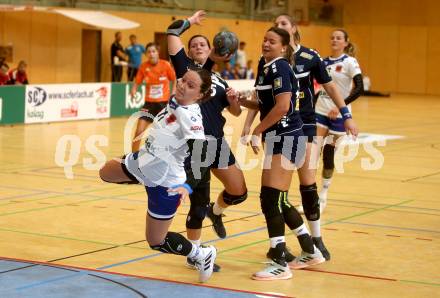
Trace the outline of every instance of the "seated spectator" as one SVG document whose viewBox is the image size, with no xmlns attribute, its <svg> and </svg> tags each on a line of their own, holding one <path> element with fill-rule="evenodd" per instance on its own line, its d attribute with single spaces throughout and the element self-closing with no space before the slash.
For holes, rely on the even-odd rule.
<svg viewBox="0 0 440 298">
<path fill-rule="evenodd" d="M 10 70 L 8 74 L 9 76 L 9 80 L 10 80 L 9 84 L 22 85 L 29 84 L 26 72 L 27 63 L 23 60 L 18 63 L 18 64 L 17 68 L 13 69 Z"/>
<path fill-rule="evenodd" d="M 245 79 L 254 79 L 255 77 L 252 66 L 252 62 L 253 62 L 252 60 L 248 60 L 247 63 L 246 74 Z"/>
<path fill-rule="evenodd" d="M 0 86 L 9 84 L 9 78 L 8 74 L 9 66 L 5 63 L 3 62 L 0 67 Z"/>
<path fill-rule="evenodd" d="M 225 63 L 225 68 L 221 73 L 221 77 L 226 80 L 231 80 L 236 79 L 236 74 L 235 76 L 234 71 L 231 67 L 230 61 Z"/>
</svg>

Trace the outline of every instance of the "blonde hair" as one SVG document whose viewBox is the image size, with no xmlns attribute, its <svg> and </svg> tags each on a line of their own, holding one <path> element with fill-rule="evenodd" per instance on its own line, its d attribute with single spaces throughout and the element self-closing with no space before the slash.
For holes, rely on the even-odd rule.
<svg viewBox="0 0 440 298">
<path fill-rule="evenodd" d="M 344 36 L 344 40 L 348 43 L 346 47 L 344 48 L 344 52 L 348 55 L 354 57 L 355 57 L 356 51 L 356 49 L 353 43 L 351 43 L 350 39 L 347 32 L 343 29 L 339 28 L 334 31 L 337 31 L 342 32 Z"/>
</svg>

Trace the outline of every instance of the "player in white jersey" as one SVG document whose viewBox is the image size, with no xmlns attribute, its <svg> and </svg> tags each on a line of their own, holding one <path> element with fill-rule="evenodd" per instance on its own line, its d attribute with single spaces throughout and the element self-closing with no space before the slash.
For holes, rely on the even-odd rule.
<svg viewBox="0 0 440 298">
<path fill-rule="evenodd" d="M 354 57 L 354 47 L 350 42 L 347 32 L 342 29 L 338 29 L 332 32 L 331 42 L 332 55 L 324 60 L 328 71 L 336 85 L 338 86 L 341 93 L 348 108 L 348 113 L 351 114 L 351 108 L 350 104 L 362 94 L 363 90 L 363 82 L 361 70 L 357 61 Z M 340 138 L 345 134 L 344 121 L 344 113 L 341 114 L 339 110 L 326 92 L 323 89 L 320 93 L 316 106 L 317 135 L 323 137 L 329 136 L 323 149 L 322 189 L 319 194 L 320 199 L 321 213 L 327 204 L 327 194 L 333 173 L 334 169 L 334 159 L 335 145 Z"/>
<path fill-rule="evenodd" d="M 201 111 L 198 102 L 209 98 L 211 93 L 211 73 L 203 69 L 193 69 L 186 72 L 182 78 L 178 80 L 175 96 L 171 97 L 167 105 L 155 118 L 145 145 L 140 151 L 129 154 L 120 160 L 109 160 L 100 171 L 100 178 L 106 182 L 126 184 L 141 183 L 145 186 L 148 197 L 148 209 L 146 219 L 146 239 L 151 248 L 162 252 L 185 256 L 194 259 L 199 272 L 199 282 L 206 282 L 212 274 L 217 251 L 213 246 L 203 247 L 194 244 L 178 233 L 168 231 L 180 202 L 186 198 L 192 191 L 190 186 L 186 183 L 186 173 L 184 167 L 184 160 L 196 141 L 204 142 L 205 137 Z"/>
</svg>

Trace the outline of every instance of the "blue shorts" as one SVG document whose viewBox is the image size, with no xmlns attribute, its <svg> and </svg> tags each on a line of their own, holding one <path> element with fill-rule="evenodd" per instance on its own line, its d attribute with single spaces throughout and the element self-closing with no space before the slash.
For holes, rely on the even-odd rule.
<svg viewBox="0 0 440 298">
<path fill-rule="evenodd" d="M 337 118 L 333 120 L 326 116 L 320 114 L 316 114 L 316 117 L 317 125 L 328 129 L 330 133 L 337 135 L 343 135 L 347 132 L 346 131 L 343 118 Z"/>
<path fill-rule="evenodd" d="M 176 194 L 171 194 L 167 192 L 167 187 L 160 186 L 150 187 L 147 186 L 146 189 L 148 196 L 148 214 L 155 219 L 162 220 L 168 220 L 173 218 L 180 204 L 180 195 Z"/>
<path fill-rule="evenodd" d="M 300 129 L 293 133 L 289 133 L 288 135 L 268 136 L 267 134 L 265 137 L 265 155 L 268 156 L 272 155 L 281 154 L 293 164 L 299 168 L 303 163 L 305 156 L 307 141 L 307 136 L 304 136 L 302 129 Z"/>
</svg>

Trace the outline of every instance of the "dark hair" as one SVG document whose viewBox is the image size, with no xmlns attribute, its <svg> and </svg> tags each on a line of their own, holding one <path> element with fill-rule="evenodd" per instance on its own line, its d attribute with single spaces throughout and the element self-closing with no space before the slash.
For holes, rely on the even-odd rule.
<svg viewBox="0 0 440 298">
<path fill-rule="evenodd" d="M 153 42 L 148 42 L 150 43 L 147 43 L 145 47 L 145 51 L 149 51 L 147 50 L 151 47 L 155 47 L 156 49 L 158 48 L 157 44 Z"/>
<path fill-rule="evenodd" d="M 211 47 L 210 43 L 207 37 L 203 35 L 196 35 L 192 36 L 188 42 L 188 48 L 192 47 L 191 46 L 191 41 L 192 43 L 193 39 L 200 37 L 204 39 L 206 40 L 204 41 L 206 41 L 209 48 L 211 48 Z"/>
<path fill-rule="evenodd" d="M 293 65 L 294 63 L 294 50 L 290 44 L 290 35 L 286 30 L 276 27 L 272 27 L 266 32 L 270 31 L 275 33 L 280 36 L 282 45 L 287 47 L 287 49 L 284 55 L 284 56 L 289 62 L 289 64 Z"/>
<path fill-rule="evenodd" d="M 122 33 L 119 31 L 117 31 L 114 35 L 115 38 L 120 34 Z"/>
<path fill-rule="evenodd" d="M 344 48 L 344 52 L 350 56 L 355 57 L 356 52 L 356 48 L 355 47 L 351 42 L 349 38 L 348 33 L 343 29 L 339 28 L 333 31 L 338 31 L 343 33 L 344 37 L 344 40 L 348 43 L 346 47 Z"/>
<path fill-rule="evenodd" d="M 136 35 L 135 34 L 131 34 L 129 37 L 130 38 L 134 37 L 135 39 L 136 37 Z"/>
<path fill-rule="evenodd" d="M 293 27 L 297 28 L 296 29 L 295 33 L 293 35 L 295 43 L 299 43 L 301 39 L 301 37 L 299 31 L 299 30 L 295 21 L 294 18 L 287 14 L 280 14 L 274 19 L 276 20 L 277 18 L 282 16 L 286 18 L 292 26 Z"/>
<path fill-rule="evenodd" d="M 199 76 L 202 82 L 201 86 L 200 87 L 200 91 L 203 95 L 203 96 L 200 100 L 200 101 L 204 101 L 210 98 L 211 94 L 211 84 L 212 86 L 211 72 L 205 69 L 194 66 L 190 67 L 189 67 L 188 71 L 192 71 L 196 72 Z"/>
</svg>

